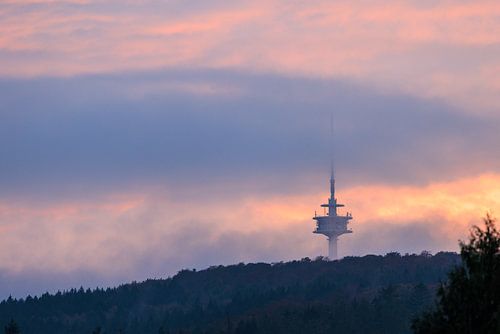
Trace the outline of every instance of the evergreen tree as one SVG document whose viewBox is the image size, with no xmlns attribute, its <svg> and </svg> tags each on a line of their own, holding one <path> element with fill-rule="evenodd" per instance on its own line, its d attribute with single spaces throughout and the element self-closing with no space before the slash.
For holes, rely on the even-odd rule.
<svg viewBox="0 0 500 334">
<path fill-rule="evenodd" d="M 11 321 L 5 327 L 5 334 L 19 334 L 20 332 L 19 326 L 17 324 L 12 318 Z"/>
<path fill-rule="evenodd" d="M 423 314 L 420 318 L 415 319 L 412 326 L 413 331 L 418 334 L 423 333 L 429 334 L 436 333 L 500 333 L 500 234 L 495 227 L 495 220 L 489 214 L 484 220 L 485 226 L 484 230 L 476 226 L 472 229 L 469 243 L 460 242 L 462 265 L 455 268 L 448 274 L 448 282 L 440 287 L 438 291 L 438 302 L 434 310 Z"/>
</svg>

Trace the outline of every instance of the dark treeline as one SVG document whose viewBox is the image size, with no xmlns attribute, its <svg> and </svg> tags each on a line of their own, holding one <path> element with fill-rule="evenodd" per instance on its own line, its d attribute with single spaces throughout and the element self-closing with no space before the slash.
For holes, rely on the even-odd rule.
<svg viewBox="0 0 500 334">
<path fill-rule="evenodd" d="M 79 289 L 17 300 L 10 298 L 0 303 L 0 320 L 2 324 L 9 324 L 13 318 L 22 333 L 190 333 L 410 333 L 411 319 L 433 304 L 435 294 L 440 282 L 446 279 L 446 273 L 460 261 L 458 254 L 441 252 L 433 256 L 427 254 L 402 256 L 396 253 L 379 256 L 350 257 L 331 262 L 319 258 L 315 260 L 306 259 L 284 263 L 267 264 L 262 263 L 212 267 L 203 271 L 183 270 L 173 277 L 123 285 L 117 288 L 89 290 Z"/>
</svg>

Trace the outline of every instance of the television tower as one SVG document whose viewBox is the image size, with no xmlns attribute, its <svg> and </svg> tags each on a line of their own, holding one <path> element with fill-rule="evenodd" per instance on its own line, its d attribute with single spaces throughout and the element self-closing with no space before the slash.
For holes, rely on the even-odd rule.
<svg viewBox="0 0 500 334">
<path fill-rule="evenodd" d="M 331 127 L 331 165 L 330 188 L 330 197 L 328 200 L 328 204 L 322 204 L 321 207 L 328 208 L 328 212 L 326 212 L 321 217 L 316 214 L 313 218 L 316 222 L 316 228 L 312 233 L 322 234 L 328 237 L 329 252 L 327 257 L 331 260 L 337 260 L 337 241 L 339 236 L 348 233 L 352 233 L 352 230 L 348 229 L 347 225 L 352 218 L 352 214 L 348 212 L 344 215 L 339 215 L 337 209 L 344 206 L 343 204 L 339 204 L 335 196 L 335 179 L 333 153 L 333 116 L 332 114 Z"/>
</svg>

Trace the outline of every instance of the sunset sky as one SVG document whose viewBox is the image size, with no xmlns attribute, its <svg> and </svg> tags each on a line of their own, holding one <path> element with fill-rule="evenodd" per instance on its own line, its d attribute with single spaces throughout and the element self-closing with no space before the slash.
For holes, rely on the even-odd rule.
<svg viewBox="0 0 500 334">
<path fill-rule="evenodd" d="M 467 238 L 469 226 L 480 223 L 487 211 L 500 217 L 500 1 L 399 1 L 182 1 L 4 0 L 0 2 L 0 298 L 78 287 L 111 286 L 129 281 L 171 275 L 181 269 L 253 261 L 277 262 L 326 254 L 326 237 L 313 234 L 313 214 L 328 197 L 330 113 L 334 114 L 338 197 L 353 214 L 352 234 L 340 237 L 339 255 L 458 251 L 458 240 Z"/>
</svg>

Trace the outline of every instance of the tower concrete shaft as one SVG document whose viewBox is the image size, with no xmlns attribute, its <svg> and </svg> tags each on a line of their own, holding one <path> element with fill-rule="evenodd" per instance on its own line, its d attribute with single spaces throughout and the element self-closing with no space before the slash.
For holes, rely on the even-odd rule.
<svg viewBox="0 0 500 334">
<path fill-rule="evenodd" d="M 334 260 L 338 258 L 337 251 L 337 237 L 335 236 L 331 236 L 329 237 L 328 238 L 328 249 L 329 247 L 328 257 L 329 259 Z"/>
</svg>

